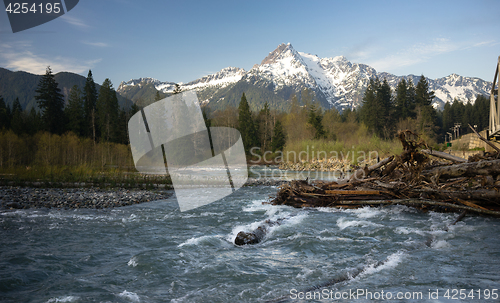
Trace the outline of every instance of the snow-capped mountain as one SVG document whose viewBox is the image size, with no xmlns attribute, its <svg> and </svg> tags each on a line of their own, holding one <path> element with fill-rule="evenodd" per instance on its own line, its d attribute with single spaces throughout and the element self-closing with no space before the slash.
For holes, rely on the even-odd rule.
<svg viewBox="0 0 500 303">
<path fill-rule="evenodd" d="M 233 67 L 227 67 L 214 74 L 208 75 L 185 84 L 179 83 L 183 90 L 193 90 L 191 89 L 201 90 L 207 87 L 215 87 L 222 88 L 239 81 L 246 73 L 244 69 Z M 154 78 L 144 77 L 146 78 L 133 79 L 126 82 L 121 82 L 118 89 L 119 90 L 123 89 L 124 87 L 148 84 L 153 84 L 156 89 L 165 93 L 170 93 L 174 91 L 176 82 L 163 82 Z"/>
<path fill-rule="evenodd" d="M 334 107 L 340 109 L 349 108 L 353 108 L 359 105 L 362 98 L 362 94 L 366 88 L 370 78 L 377 75 L 375 70 L 367 65 L 352 63 L 342 56 L 331 58 L 320 58 L 315 55 L 295 51 L 291 44 L 281 44 L 277 49 L 272 52 L 263 60 L 261 64 L 252 68 L 249 73 L 254 78 L 258 78 L 265 79 L 273 84 L 275 91 L 287 87 L 299 87 L 300 89 L 306 87 L 314 91 L 316 96 L 325 107 Z"/>
<path fill-rule="evenodd" d="M 274 108 L 285 108 L 292 94 L 296 94 L 300 99 L 300 92 L 306 88 L 310 89 L 314 94 L 317 100 L 326 108 L 334 107 L 340 110 L 357 107 L 362 104 L 362 98 L 370 78 L 377 76 L 381 79 L 386 79 L 394 90 L 402 78 L 411 79 L 415 85 L 421 77 L 413 75 L 398 76 L 383 72 L 378 72 L 373 68 L 364 64 L 352 63 L 342 56 L 331 58 L 320 58 L 315 55 L 296 51 L 289 43 L 280 45 L 265 58 L 261 63 L 256 65 L 248 72 L 240 68 L 230 67 L 222 69 L 221 71 L 181 85 L 182 90 L 196 90 L 200 99 L 204 102 L 219 108 L 229 105 L 238 105 L 242 92 L 245 92 L 251 106 L 255 110 L 266 101 Z M 441 109 L 445 102 L 451 102 L 456 99 L 465 102 L 469 100 L 474 101 L 477 94 L 489 95 L 492 83 L 478 78 L 463 77 L 455 74 L 446 77 L 437 79 L 427 79 L 431 90 L 435 92 L 434 106 Z M 141 85 L 153 84 L 156 89 L 167 94 L 173 91 L 176 83 L 170 82 L 163 82 L 150 78 L 141 78 L 121 83 L 117 91 L 121 93 L 127 87 Z"/>
</svg>

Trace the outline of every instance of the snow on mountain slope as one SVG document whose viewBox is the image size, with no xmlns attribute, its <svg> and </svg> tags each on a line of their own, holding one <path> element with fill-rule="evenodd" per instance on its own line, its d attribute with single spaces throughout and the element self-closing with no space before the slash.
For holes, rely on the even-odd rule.
<svg viewBox="0 0 500 303">
<path fill-rule="evenodd" d="M 374 68 L 364 64 L 352 63 L 342 56 L 330 58 L 320 58 L 316 55 L 296 51 L 290 43 L 280 45 L 258 64 L 249 71 L 234 67 L 230 67 L 223 69 L 217 73 L 206 76 L 186 84 L 181 84 L 182 90 L 194 89 L 199 92 L 208 91 L 205 102 L 218 101 L 221 97 L 217 100 L 210 100 L 222 89 L 229 89 L 238 83 L 244 81 L 255 87 L 264 90 L 273 90 L 276 94 L 285 91 L 289 94 L 300 91 L 305 88 L 312 89 L 325 107 L 334 107 L 340 110 L 361 106 L 363 95 L 370 78 L 377 77 L 387 80 L 394 91 L 397 83 L 403 78 L 412 80 L 415 86 L 420 77 L 414 75 L 398 76 L 383 72 L 378 73 Z M 445 102 L 451 102 L 456 99 L 462 102 L 474 101 L 477 94 L 488 95 L 492 83 L 476 78 L 464 77 L 453 74 L 447 77 L 436 79 L 428 79 L 430 89 L 435 91 L 434 107 L 441 109 Z M 170 82 L 163 82 L 150 78 L 141 78 L 123 83 L 119 86 L 138 85 L 142 82 L 154 84 L 157 89 L 165 93 L 173 92 L 176 83 Z"/>
<path fill-rule="evenodd" d="M 247 73 L 244 69 L 233 67 L 227 67 L 216 73 L 211 75 L 205 76 L 199 79 L 188 83 L 182 86 L 183 90 L 189 90 L 194 89 L 198 90 L 203 89 L 207 87 L 213 87 L 222 88 L 237 82 L 241 80 L 241 78 Z"/>
<path fill-rule="evenodd" d="M 291 86 L 297 84 L 304 84 L 311 87 L 315 85 L 315 81 L 307 70 L 307 67 L 302 57 L 293 48 L 290 44 L 281 44 L 277 49 L 272 52 L 263 60 L 261 64 L 253 67 L 249 72 L 251 75 L 256 76 L 273 83 L 276 90 L 284 86 Z M 252 77 L 246 77 L 247 81 Z"/>
<path fill-rule="evenodd" d="M 470 100 L 473 102 L 475 99 L 477 94 L 489 95 L 491 88 L 491 83 L 478 78 L 464 77 L 453 73 L 452 75 L 442 78 L 430 81 L 431 87 L 435 92 L 435 96 L 444 102 L 452 102 L 455 98 L 463 102 Z"/>
<path fill-rule="evenodd" d="M 192 81 L 186 84 L 180 83 L 179 84 L 182 90 L 202 90 L 211 87 L 217 88 L 219 89 L 238 82 L 246 73 L 244 69 L 232 67 L 228 67 L 214 74 L 208 75 L 194 81 Z M 176 82 L 165 82 L 152 78 L 145 77 L 147 78 L 132 79 L 126 82 L 122 82 L 119 86 L 117 90 L 119 93 L 124 90 L 128 86 L 134 86 L 152 83 L 155 87 L 158 90 L 165 93 L 171 93 L 174 91 Z"/>
</svg>

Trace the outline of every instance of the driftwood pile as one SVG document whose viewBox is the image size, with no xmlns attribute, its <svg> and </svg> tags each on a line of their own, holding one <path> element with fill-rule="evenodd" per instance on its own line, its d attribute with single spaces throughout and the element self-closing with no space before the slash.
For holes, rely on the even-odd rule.
<svg viewBox="0 0 500 303">
<path fill-rule="evenodd" d="M 467 160 L 441 152 L 433 151 L 422 141 L 418 141 L 418 136 L 409 130 L 399 133 L 399 138 L 403 146 L 403 152 L 399 155 L 387 158 L 374 165 L 356 170 L 349 179 L 334 182 L 295 180 L 281 186 L 277 195 L 270 203 L 277 205 L 289 205 L 295 207 L 324 207 L 353 208 L 399 204 L 415 207 L 427 211 L 473 213 L 500 217 L 500 150 L 495 147 L 496 152 L 473 156 Z"/>
</svg>

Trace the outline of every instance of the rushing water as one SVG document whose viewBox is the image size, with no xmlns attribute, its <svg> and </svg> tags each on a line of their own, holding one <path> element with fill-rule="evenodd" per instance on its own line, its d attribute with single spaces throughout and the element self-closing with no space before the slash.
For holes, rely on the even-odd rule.
<svg viewBox="0 0 500 303">
<path fill-rule="evenodd" d="M 402 206 L 339 211 L 331 209 L 299 209 L 261 204 L 277 191 L 276 187 L 245 187 L 220 201 L 186 212 L 179 212 L 175 198 L 108 210 L 61 210 L 39 209 L 8 211 L 0 214 L 0 302 L 247 302 L 278 301 L 288 298 L 291 302 L 304 301 L 309 296 L 316 295 L 316 302 L 368 302 L 370 298 L 365 296 L 352 297 L 353 292 L 369 292 L 382 303 L 382 292 L 405 298 L 393 302 L 483 302 L 487 291 L 491 302 L 500 285 L 500 220 L 491 218 L 467 217 L 450 228 L 457 214 L 424 213 Z M 272 227 L 262 243 L 239 248 L 232 243 L 240 230 L 250 231 L 269 219 L 286 218 L 281 225 Z M 468 297 L 460 300 L 460 289 L 466 290 Z M 322 289 L 312 290 L 313 285 L 328 285 Z M 449 289 L 449 298 L 444 297 Z"/>
</svg>

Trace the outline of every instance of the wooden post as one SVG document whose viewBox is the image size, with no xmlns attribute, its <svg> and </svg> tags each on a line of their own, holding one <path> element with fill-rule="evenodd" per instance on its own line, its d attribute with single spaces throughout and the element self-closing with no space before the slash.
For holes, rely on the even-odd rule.
<svg viewBox="0 0 500 303">
<path fill-rule="evenodd" d="M 500 134 L 500 99 L 498 93 L 500 86 L 500 79 L 499 75 L 500 65 L 500 55 L 498 61 L 490 94 L 490 114 L 489 125 L 490 135 L 493 136 Z M 495 101 L 495 92 L 497 94 L 497 98 Z M 497 89 L 494 87 L 497 86 Z"/>
</svg>

